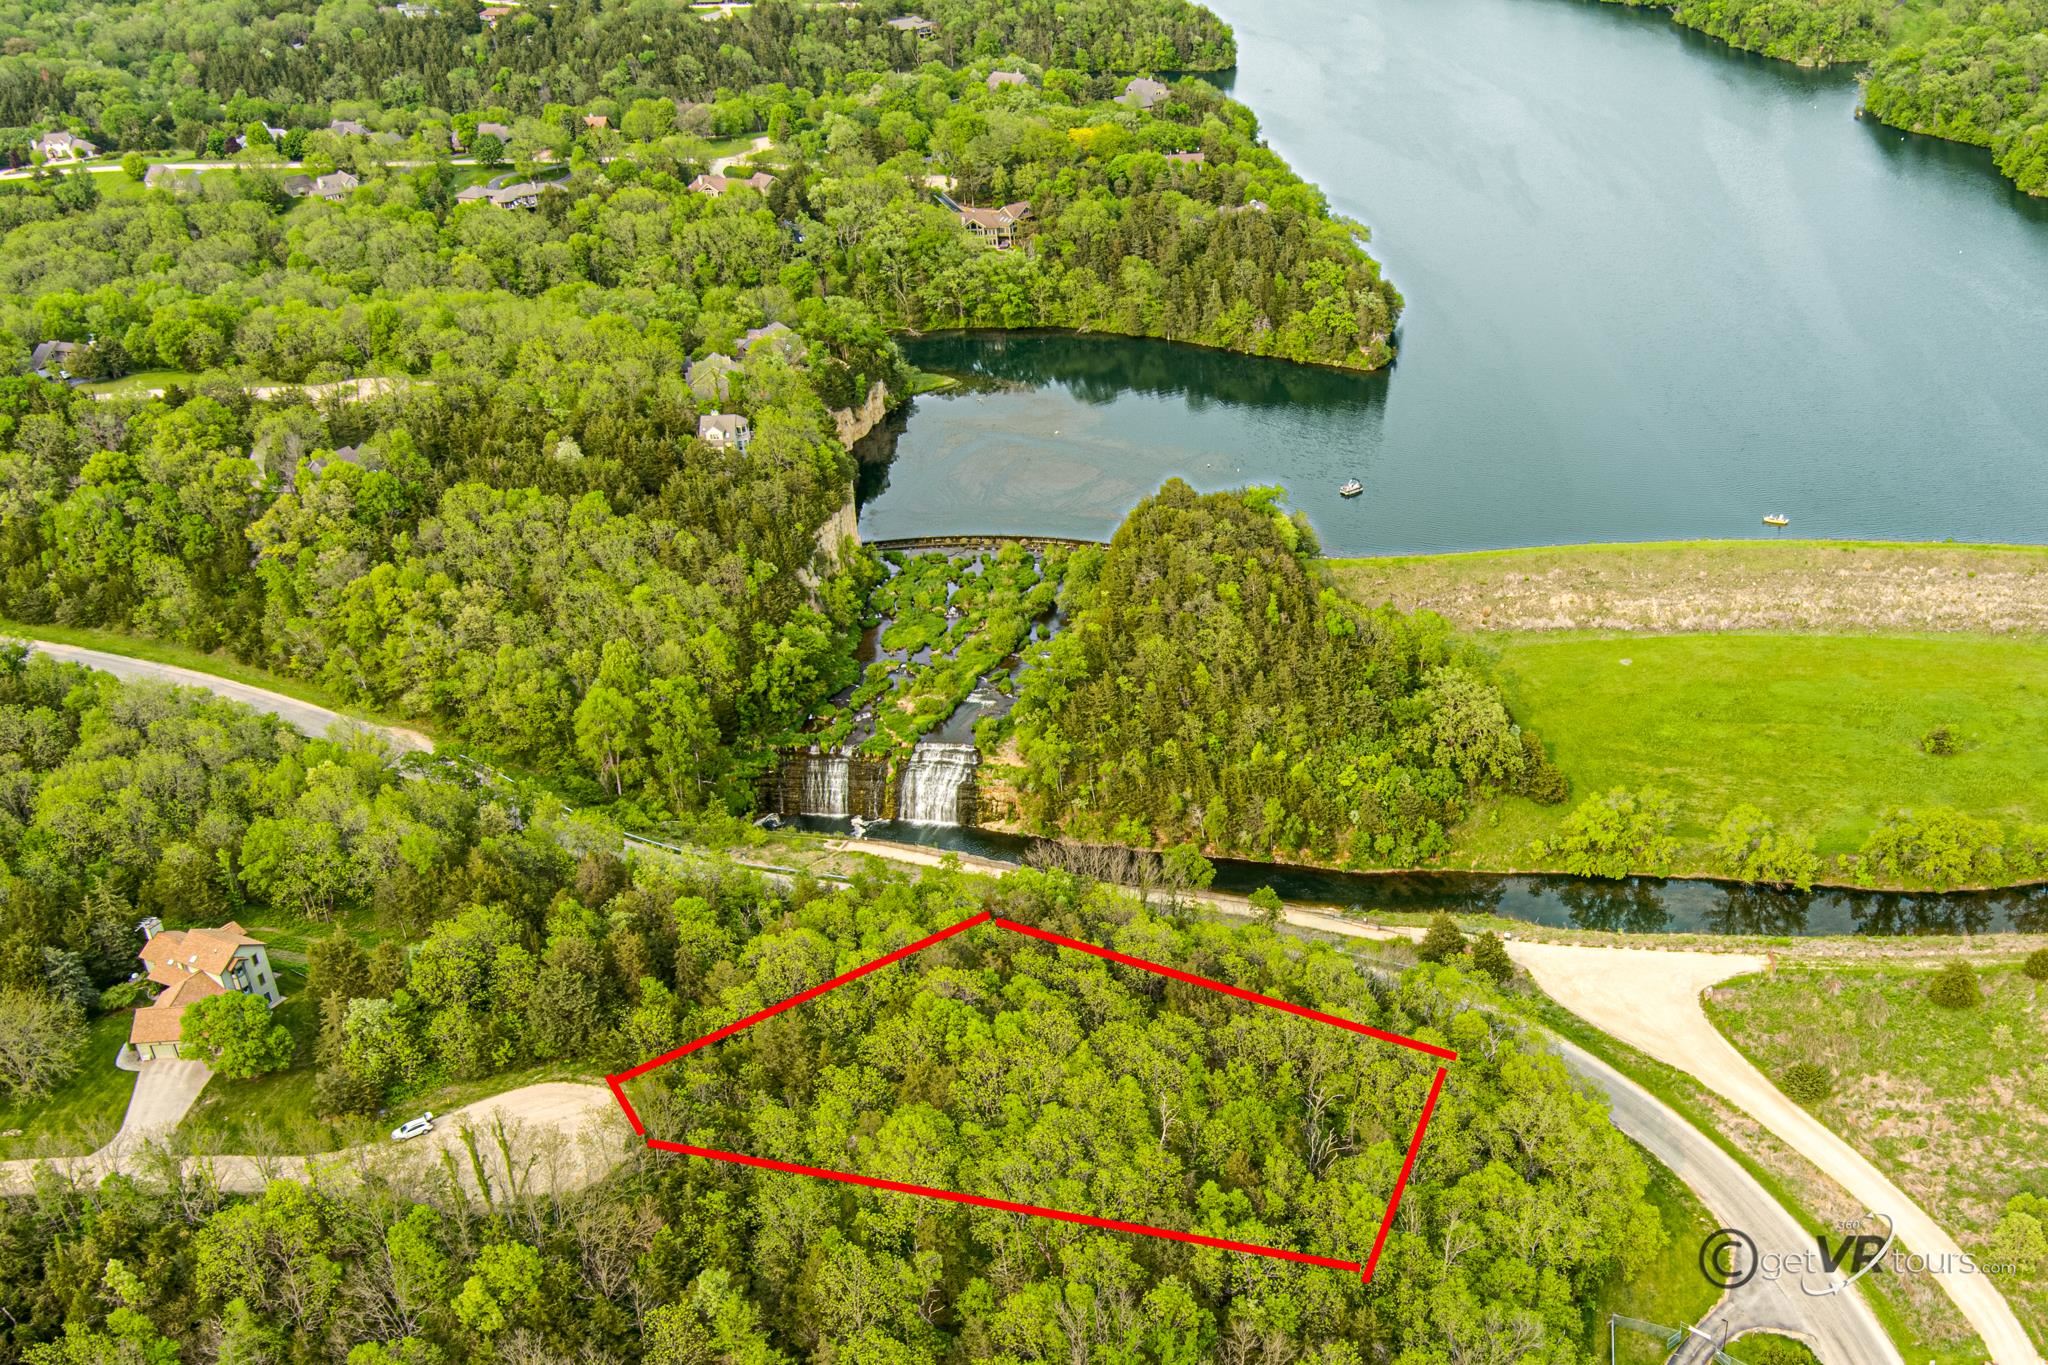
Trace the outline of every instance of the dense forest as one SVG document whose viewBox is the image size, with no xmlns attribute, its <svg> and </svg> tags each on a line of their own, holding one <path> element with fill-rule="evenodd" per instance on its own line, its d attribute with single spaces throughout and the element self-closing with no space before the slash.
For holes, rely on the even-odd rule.
<svg viewBox="0 0 2048 1365">
<path fill-rule="evenodd" d="M 624 864 L 602 828 L 418 757 L 398 766 L 371 744 L 308 740 L 230 703 L 7 654 L 0 658 L 0 725 L 9 737 L 0 814 L 0 999 L 53 1002 L 57 1025 L 36 1035 L 58 1052 L 85 1013 L 126 1008 L 139 910 L 203 924 L 232 911 L 256 923 L 312 923 L 308 991 L 319 1003 L 317 1106 L 331 1112 L 397 1101 L 435 1079 L 488 1077 L 539 1059 L 618 1068 L 982 909 L 1450 1047 L 1459 1053 L 1373 1285 L 1344 1274 L 646 1153 L 583 1193 L 460 1197 L 449 1184 L 277 1180 L 255 1199 L 141 1173 L 10 1202 L 0 1219 L 6 1354 L 45 1365 L 127 1362 L 787 1361 L 1317 1361 L 1579 1360 L 1592 1291 L 1659 1250 L 1640 1157 L 1496 1003 L 1489 980 L 1214 923 L 1058 872 L 1021 872 L 996 884 L 945 873 L 778 887 L 719 860 Z M 1370 1245 L 1435 1062 L 994 930 L 971 932 L 648 1078 L 635 1093 L 652 1130 L 731 1148 L 1359 1260 Z M 30 1013 L 9 1007 L 7 1056 L 21 1057 Z"/>
<path fill-rule="evenodd" d="M 1277 507 L 1278 489 L 1200 495 L 1176 479 L 1131 513 L 1104 554 L 1073 557 L 1064 580 L 1061 604 L 1071 620 L 1039 665 L 1025 671 L 1014 716 L 1022 816 L 1027 827 L 1137 845 L 1186 840 L 1227 853 L 1361 866 L 1415 865 L 1448 849 L 1448 832 L 1476 793 L 1518 791 L 1549 801 L 1563 799 L 1563 782 L 1535 737 L 1514 725 L 1484 664 L 1433 615 L 1362 609 L 1324 582 L 1308 526 Z"/>
<path fill-rule="evenodd" d="M 162 62 L 97 65 L 104 51 L 160 53 L 165 15 L 138 9 L 33 99 L 46 122 L 55 99 L 119 146 L 206 145 L 237 129 L 251 138 L 231 167 L 154 189 L 125 174 L 52 173 L 0 187 L 0 360 L 19 371 L 43 342 L 72 344 L 62 368 L 76 380 L 144 379 L 99 395 L 25 376 L 0 380 L 0 618 L 107 627 L 233 653 L 356 702 L 427 721 L 501 758 L 597 784 L 656 813 L 745 804 L 765 756 L 827 696 L 856 680 L 851 647 L 872 562 L 829 542 L 853 486 L 844 418 L 911 385 L 890 333 L 899 327 L 1057 325 L 1176 337 L 1289 358 L 1361 366 L 1384 362 L 1400 300 L 1324 200 L 1259 143 L 1251 114 L 1194 80 L 1148 111 L 1115 101 L 1119 78 L 1056 67 L 992 87 L 981 69 L 837 75 L 828 88 L 724 88 L 707 104 L 652 93 L 693 87 L 677 76 L 577 107 L 491 90 L 485 107 L 451 114 L 389 72 L 373 82 L 395 101 L 375 109 L 339 98 L 377 53 L 409 53 L 451 24 L 345 11 L 394 42 L 317 41 L 342 10 L 318 10 L 303 46 L 264 45 L 279 62 L 326 61 L 320 105 L 301 105 L 281 74 L 263 98 L 160 89 Z M 690 16 L 680 34 L 706 33 L 830 69 L 817 26 L 866 24 L 855 11 L 762 6 L 725 24 Z M 453 164 L 451 134 L 549 182 L 531 210 L 460 200 L 490 169 Z M 725 137 L 767 140 L 768 192 L 691 193 Z M 942 183 L 962 202 L 1033 204 L 1017 250 L 983 245 L 933 190 Z M 568 41 L 600 17 L 569 7 L 507 21 L 521 41 Z M 329 199 L 286 192 L 293 142 L 309 175 L 346 169 L 362 183 Z M 747 417 L 752 434 L 737 451 L 698 439 L 699 418 L 719 410 Z M 249 55 L 229 25 L 177 40 Z M 326 130 L 338 113 L 366 119 L 390 140 Z M 748 333 L 774 323 L 794 331 L 750 349 Z"/>
<path fill-rule="evenodd" d="M 1617 3 L 1670 10 L 1677 21 L 1745 49 L 1806 65 L 1869 63 L 1864 84 L 1864 109 L 1889 125 L 1991 149 L 1999 169 L 2030 194 L 2048 195 L 2048 3 L 2043 0 L 1610 0 Z"/>
</svg>

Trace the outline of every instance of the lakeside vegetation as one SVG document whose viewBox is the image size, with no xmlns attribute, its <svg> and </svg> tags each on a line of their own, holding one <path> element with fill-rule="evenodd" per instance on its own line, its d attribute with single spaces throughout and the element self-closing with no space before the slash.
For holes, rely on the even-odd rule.
<svg viewBox="0 0 2048 1365">
<path fill-rule="evenodd" d="M 1938 1004 L 1932 967 L 1904 964 L 1783 969 L 1771 975 L 1736 978 L 1708 992 L 1707 1014 L 1741 1051 L 1791 1094 L 1796 1068 L 1810 1068 L 1818 1079 L 1799 1097 L 1829 1127 L 1890 1175 L 1922 1208 L 1933 1211 L 1966 1253 L 2002 1267 L 1997 1283 L 2039 1346 L 2048 1347 L 2048 1176 L 2037 1160 L 2048 1144 L 2048 1068 L 2040 1063 L 2048 1042 L 2048 985 L 2007 964 L 1976 969 L 1972 1003 Z M 1827 1016 L 1816 1028 L 1816 1008 Z"/>
<path fill-rule="evenodd" d="M 1748 50 L 1804 65 L 1868 63 L 1863 80 L 1863 105 L 1867 112 L 1891 126 L 1990 149 L 1999 170 L 2030 195 L 2048 195 L 2048 0 L 2014 0 L 1996 5 L 1964 0 L 1608 0 L 1612 3 L 1668 10 L 1676 21 Z"/>
</svg>

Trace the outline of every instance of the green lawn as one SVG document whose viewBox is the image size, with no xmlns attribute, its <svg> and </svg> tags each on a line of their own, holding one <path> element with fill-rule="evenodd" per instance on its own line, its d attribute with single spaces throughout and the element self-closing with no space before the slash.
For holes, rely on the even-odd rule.
<svg viewBox="0 0 2048 1365">
<path fill-rule="evenodd" d="M 214 1077 L 179 1128 L 176 1141 L 181 1151 L 205 1154 L 288 1154 L 332 1152 L 353 1145 L 382 1141 L 401 1120 L 426 1110 L 443 1115 L 461 1106 L 525 1085 L 557 1080 L 598 1081 L 590 1071 L 550 1062 L 471 1081 L 435 1083 L 394 1098 L 386 1114 L 344 1118 L 324 1118 L 315 1113 L 314 1092 L 317 1013 L 305 991 L 304 968 L 278 963 L 279 986 L 287 993 L 274 1016 L 292 1031 L 298 1046 L 293 1066 L 285 1071 L 240 1082 Z"/>
<path fill-rule="evenodd" d="M 1711 992 L 1707 1011 L 1718 1027 L 1768 1075 L 1777 1078 L 1794 1062 L 1817 1062 L 1835 1075 L 1834 1092 L 1814 1107 L 1816 1115 L 1886 1172 L 1969 1252 L 1984 1256 L 1992 1227 L 2015 1192 L 2048 1195 L 2048 988 L 2008 966 L 1981 971 L 1985 1002 L 1972 1009 L 1944 1009 L 1927 1000 L 1928 967 L 1891 966 L 1824 969 L 1782 969 L 1772 976 L 1739 978 Z M 2002 1277 L 1999 1284 L 2039 1345 L 2048 1349 L 2048 1265 L 2029 1279 Z"/>
<path fill-rule="evenodd" d="M 124 1010 L 92 1021 L 77 1073 L 45 1099 L 30 1104 L 0 1104 L 0 1133 L 20 1132 L 18 1136 L 0 1136 L 0 1159 L 81 1155 L 97 1150 L 118 1131 L 135 1084 L 135 1073 L 117 1069 L 114 1058 L 129 1034 L 130 1014 Z"/>
<path fill-rule="evenodd" d="M 1658 1254 L 1633 1278 L 1603 1286 L 1588 1308 L 1591 1351 L 1605 1360 L 1610 1314 L 1617 1314 L 1679 1329 L 1692 1325 L 1709 1312 L 1721 1294 L 1702 1277 L 1697 1258 L 1702 1241 L 1718 1225 L 1698 1198 L 1667 1168 L 1639 1149 L 1652 1176 L 1646 1194 L 1657 1211 L 1666 1239 Z M 1616 1333 L 1616 1360 L 1631 1365 L 1660 1365 L 1666 1355 L 1657 1339 L 1625 1331 Z"/>
<path fill-rule="evenodd" d="M 120 395 L 140 395 L 154 389 L 161 389 L 176 385 L 188 385 L 203 377 L 198 373 L 178 370 L 159 369 L 135 372 L 112 380 L 91 382 L 80 386 L 84 392 Z"/>
<path fill-rule="evenodd" d="M 1528 842 L 1551 834 L 1575 801 L 1615 786 L 1663 788 L 1675 797 L 1680 841 L 1702 842 L 1734 804 L 1753 803 L 1787 829 L 1811 833 L 1822 856 L 1856 850 L 1885 808 L 1948 805 L 2011 823 L 2048 823 L 2048 641 L 2029 637 L 1734 634 L 1647 636 L 1563 632 L 1488 636 L 1512 712 L 1541 736 L 1573 784 L 1567 804 L 1547 809 L 1513 798 L 1460 830 L 1461 862 L 1484 867 L 1524 867 Z M 1941 759 L 1922 752 L 1919 740 L 1937 725 L 1948 725 L 1962 736 L 1963 751 Z"/>
</svg>

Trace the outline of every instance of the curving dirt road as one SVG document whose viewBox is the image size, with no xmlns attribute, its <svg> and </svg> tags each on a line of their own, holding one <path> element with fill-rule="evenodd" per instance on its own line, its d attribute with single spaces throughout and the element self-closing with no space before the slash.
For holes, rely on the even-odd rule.
<svg viewBox="0 0 2048 1365">
<path fill-rule="evenodd" d="M 452 1157 L 457 1180 L 474 1190 L 480 1165 L 494 1192 L 561 1192 L 581 1188 L 604 1177 L 636 1149 L 610 1092 L 600 1085 L 550 1081 L 509 1091 L 442 1115 L 429 1135 L 403 1143 L 385 1142 L 312 1156 L 213 1155 L 183 1157 L 179 1165 L 186 1176 L 209 1176 L 224 1191 L 259 1194 L 271 1179 L 304 1179 L 316 1172 L 423 1176 Z M 159 1159 L 149 1140 L 126 1129 L 111 1144 L 85 1157 L 0 1161 L 0 1195 L 31 1193 L 39 1169 L 46 1167 L 65 1178 L 92 1183 L 111 1173 L 152 1168 Z M 465 1133 L 476 1142 L 476 1161 L 465 1150 Z"/>
<path fill-rule="evenodd" d="M 410 729 L 372 724 L 283 694 L 177 666 L 146 661 L 111 652 L 25 638 L 30 650 L 58 660 L 81 664 L 126 680 L 150 680 L 203 689 L 279 717 L 308 736 L 323 737 L 336 727 L 371 731 L 385 736 L 399 752 L 432 752 L 434 745 L 427 736 Z"/>
</svg>

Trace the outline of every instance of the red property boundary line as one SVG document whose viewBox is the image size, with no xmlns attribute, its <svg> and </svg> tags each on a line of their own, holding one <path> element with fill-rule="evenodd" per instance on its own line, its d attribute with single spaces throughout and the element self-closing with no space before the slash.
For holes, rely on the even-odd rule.
<svg viewBox="0 0 2048 1365">
<path fill-rule="evenodd" d="M 1014 921 L 984 911 L 605 1079 L 634 1131 L 651 1149 L 920 1197 L 1357 1273 L 1364 1284 L 1372 1279 L 1447 1076 L 1447 1066 L 1438 1065 L 1368 1257 L 1363 1263 L 988 1197 L 648 1137 L 623 1087 L 626 1083 L 775 1016 L 980 925 L 990 923 L 1003 930 L 1425 1054 L 1443 1063 L 1458 1060 L 1453 1050 L 1182 971 Z"/>
</svg>

